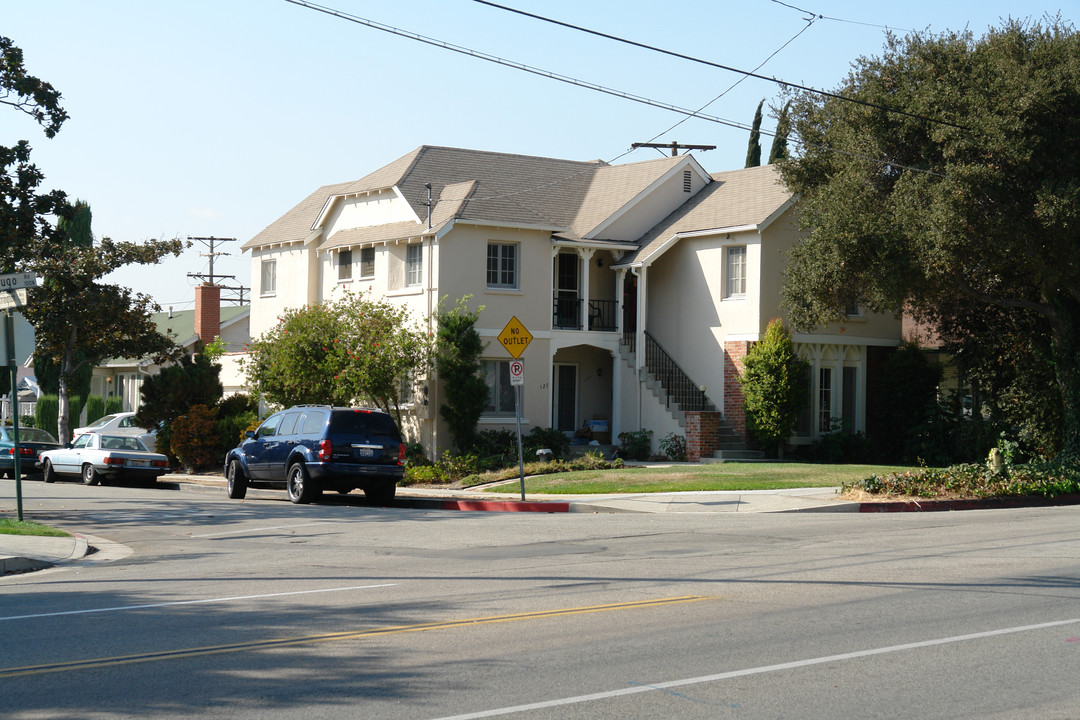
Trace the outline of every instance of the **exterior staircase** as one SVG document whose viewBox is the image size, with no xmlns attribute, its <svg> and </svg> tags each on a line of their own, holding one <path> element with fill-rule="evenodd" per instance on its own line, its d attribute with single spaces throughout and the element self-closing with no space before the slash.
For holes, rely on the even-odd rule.
<svg viewBox="0 0 1080 720">
<path fill-rule="evenodd" d="M 684 430 L 686 426 L 686 410 L 719 411 L 700 388 L 675 362 L 651 335 L 645 332 L 646 342 L 645 386 Z M 744 439 L 721 416 L 719 435 L 719 446 L 712 458 L 702 458 L 701 463 L 744 462 L 762 460 L 765 455 L 760 451 L 747 449 Z M 624 343 L 620 345 L 620 357 L 632 370 L 634 358 L 631 345 Z"/>
</svg>

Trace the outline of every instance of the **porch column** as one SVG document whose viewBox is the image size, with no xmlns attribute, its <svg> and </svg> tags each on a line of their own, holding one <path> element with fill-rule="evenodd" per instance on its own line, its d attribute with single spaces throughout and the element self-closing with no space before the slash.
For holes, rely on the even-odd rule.
<svg viewBox="0 0 1080 720">
<path fill-rule="evenodd" d="M 621 429 L 620 417 L 621 413 L 621 386 L 622 364 L 618 353 L 612 351 L 612 375 L 611 379 L 612 385 L 612 409 L 610 423 L 611 438 L 613 446 L 619 444 L 617 439 Z"/>
<path fill-rule="evenodd" d="M 581 287 L 582 298 L 579 321 L 581 329 L 585 331 L 589 330 L 589 323 L 590 274 L 590 268 L 589 263 L 596 250 L 589 248 L 578 249 L 578 252 L 582 278 Z"/>
</svg>

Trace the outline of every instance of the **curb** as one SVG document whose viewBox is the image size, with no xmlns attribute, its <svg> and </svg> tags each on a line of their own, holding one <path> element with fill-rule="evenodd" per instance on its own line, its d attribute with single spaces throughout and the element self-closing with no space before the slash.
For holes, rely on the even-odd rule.
<svg viewBox="0 0 1080 720">
<path fill-rule="evenodd" d="M 42 559 L 17 556 L 0 556 L 0 576 L 42 570 L 80 560 L 87 555 L 89 548 L 87 538 L 79 534 L 73 533 L 72 537 L 74 542 L 71 551 L 66 557 L 51 561 Z"/>
<path fill-rule="evenodd" d="M 1053 497 L 1033 496 L 951 500 L 861 502 L 859 506 L 859 513 L 912 512 L 936 512 L 983 509 L 1002 509 L 1036 507 L 1070 506 L 1080 504 L 1080 494 L 1070 494 Z"/>
</svg>

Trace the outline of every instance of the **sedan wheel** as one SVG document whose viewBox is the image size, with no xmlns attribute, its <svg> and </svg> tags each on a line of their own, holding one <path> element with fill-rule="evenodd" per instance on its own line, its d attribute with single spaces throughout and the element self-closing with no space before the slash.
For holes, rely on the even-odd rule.
<svg viewBox="0 0 1080 720">
<path fill-rule="evenodd" d="M 49 459 L 46 459 L 43 464 L 43 479 L 45 483 L 53 483 L 56 479 L 56 474 Z"/>
<path fill-rule="evenodd" d="M 82 474 L 81 472 L 82 482 L 86 485 L 98 485 L 101 481 L 101 477 L 93 466 L 92 464 L 85 464 L 82 468 Z"/>
<path fill-rule="evenodd" d="M 227 490 L 227 496 L 232 499 L 241 499 L 245 498 L 248 485 L 246 476 L 238 460 L 234 459 L 229 462 L 226 470 Z"/>
<path fill-rule="evenodd" d="M 290 466 L 286 480 L 288 494 L 290 501 L 299 504 L 310 503 L 316 494 L 316 491 L 304 464 L 299 462 Z"/>
</svg>

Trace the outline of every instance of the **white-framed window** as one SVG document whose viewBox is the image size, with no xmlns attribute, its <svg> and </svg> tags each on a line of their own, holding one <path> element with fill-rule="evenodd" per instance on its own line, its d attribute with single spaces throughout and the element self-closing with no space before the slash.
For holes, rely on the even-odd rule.
<svg viewBox="0 0 1080 720">
<path fill-rule="evenodd" d="M 827 433 L 831 431 L 832 423 L 832 396 L 833 392 L 832 383 L 832 368 L 819 368 L 818 397 L 818 431 L 821 433 Z"/>
<path fill-rule="evenodd" d="M 360 278 L 365 279 L 374 278 L 375 274 L 375 247 L 367 247 L 360 250 Z"/>
<path fill-rule="evenodd" d="M 352 279 L 352 250 L 343 250 L 336 253 L 337 267 L 337 277 L 339 281 L 347 281 Z"/>
<path fill-rule="evenodd" d="M 515 389 L 510 383 L 509 360 L 486 360 L 484 364 L 485 378 L 488 390 L 487 402 L 484 409 L 484 414 L 488 416 L 508 416 L 513 417 L 515 413 Z"/>
<path fill-rule="evenodd" d="M 501 289 L 518 289 L 519 285 L 518 262 L 518 245 L 510 243 L 498 243 L 490 242 L 487 246 L 487 287 Z"/>
<path fill-rule="evenodd" d="M 407 246 L 406 257 L 406 274 L 405 283 L 406 287 L 420 286 L 422 282 L 422 258 L 423 256 L 421 244 L 411 244 Z"/>
<path fill-rule="evenodd" d="M 744 297 L 746 290 L 746 246 L 733 246 L 726 248 L 725 254 L 724 298 Z"/>
<path fill-rule="evenodd" d="M 260 295 L 271 295 L 276 293 L 276 260 L 263 260 L 261 264 L 261 276 Z"/>
</svg>

